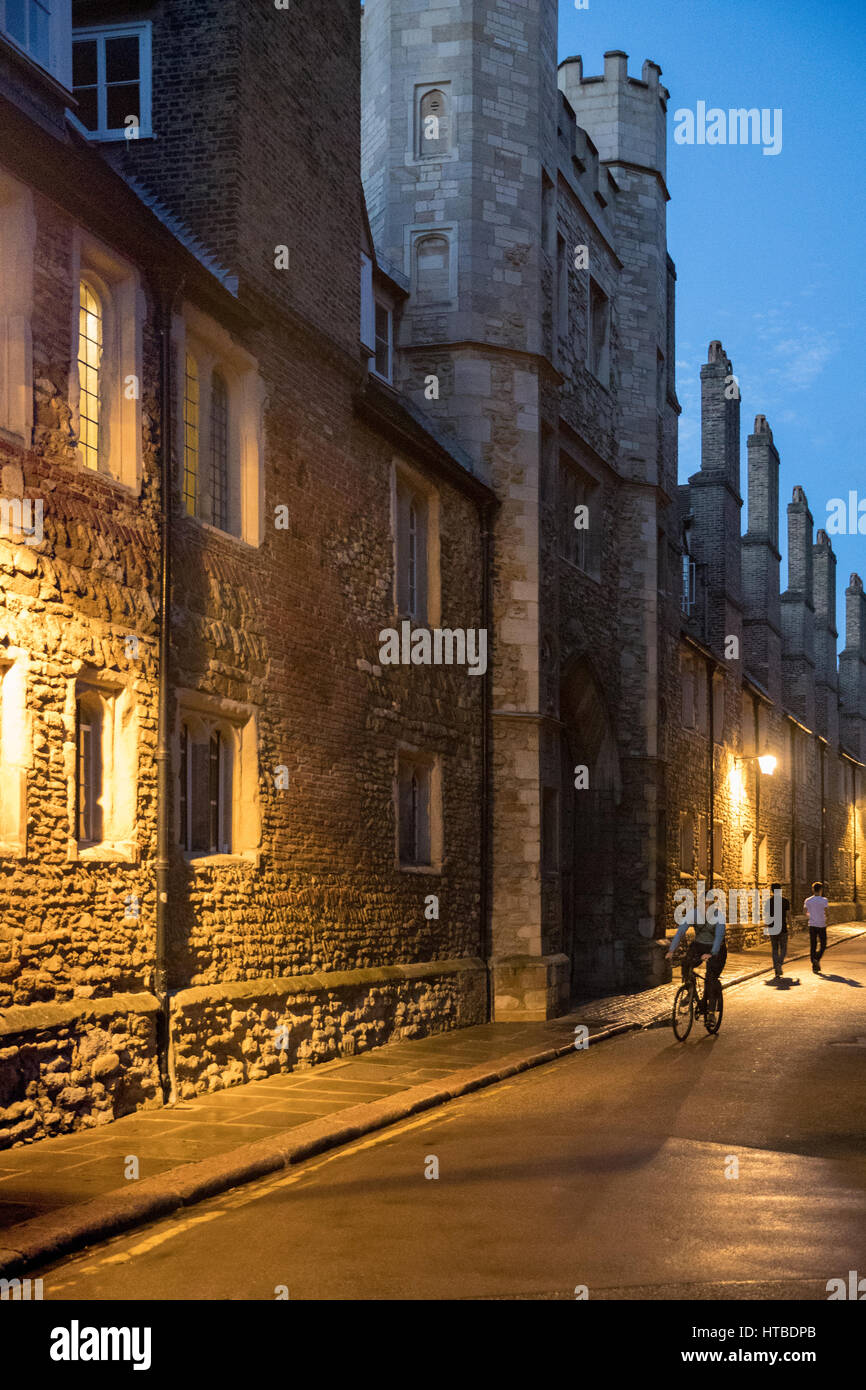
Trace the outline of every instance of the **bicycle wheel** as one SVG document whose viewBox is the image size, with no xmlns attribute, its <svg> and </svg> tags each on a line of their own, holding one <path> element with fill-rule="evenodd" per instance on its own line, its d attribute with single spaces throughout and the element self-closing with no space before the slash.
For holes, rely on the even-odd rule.
<svg viewBox="0 0 866 1390">
<path fill-rule="evenodd" d="M 707 1032 L 715 1035 L 719 1030 L 721 1024 L 723 1012 L 723 991 L 721 985 L 714 981 L 711 989 L 708 983 L 707 992 L 706 1011 L 704 1017 L 704 1021 Z"/>
<path fill-rule="evenodd" d="M 682 1042 L 686 1039 L 691 1029 L 694 1017 L 694 992 L 689 984 L 684 984 L 678 990 L 674 1000 L 672 1015 L 672 1025 L 675 1037 Z"/>
</svg>

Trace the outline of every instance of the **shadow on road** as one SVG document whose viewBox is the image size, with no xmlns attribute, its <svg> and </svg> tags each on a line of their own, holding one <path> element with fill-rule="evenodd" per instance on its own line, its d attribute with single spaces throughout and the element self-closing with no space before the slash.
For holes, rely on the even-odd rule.
<svg viewBox="0 0 866 1390">
<path fill-rule="evenodd" d="M 842 983 L 855 988 L 863 988 L 862 982 L 854 979 L 833 974 L 828 974 L 821 972 L 819 976 L 820 979 L 830 982 Z"/>
</svg>

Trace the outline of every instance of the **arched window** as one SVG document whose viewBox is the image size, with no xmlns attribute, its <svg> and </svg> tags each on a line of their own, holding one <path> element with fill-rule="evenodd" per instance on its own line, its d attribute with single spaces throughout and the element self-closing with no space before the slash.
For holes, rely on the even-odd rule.
<svg viewBox="0 0 866 1390">
<path fill-rule="evenodd" d="M 440 303 L 450 300 L 450 247 L 448 239 L 440 234 L 423 235 L 416 244 L 416 298 L 419 305 Z"/>
<path fill-rule="evenodd" d="M 212 524 L 222 530 L 228 530 L 229 498 L 228 402 L 228 393 L 225 381 L 218 371 L 212 373 L 210 404 L 210 475 Z"/>
<path fill-rule="evenodd" d="M 79 289 L 79 331 L 78 354 L 79 394 L 79 451 L 83 464 L 96 470 L 99 465 L 99 451 L 101 364 L 103 340 L 103 306 L 98 294 L 86 280 L 81 279 Z"/>
<path fill-rule="evenodd" d="M 435 89 L 424 94 L 421 98 L 419 112 L 419 144 L 418 153 L 420 158 L 439 158 L 448 153 L 450 146 L 450 118 L 447 99 L 441 90 Z"/>
<path fill-rule="evenodd" d="M 195 516 L 197 511 L 199 463 L 199 380 L 197 363 L 192 355 L 188 352 L 185 357 L 184 399 L 183 407 L 184 445 L 183 481 L 183 499 L 186 510 L 190 515 Z"/>
</svg>

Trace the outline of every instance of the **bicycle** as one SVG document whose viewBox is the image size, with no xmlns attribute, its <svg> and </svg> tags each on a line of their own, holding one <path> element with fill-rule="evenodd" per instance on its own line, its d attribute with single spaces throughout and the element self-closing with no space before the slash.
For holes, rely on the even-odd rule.
<svg viewBox="0 0 866 1390">
<path fill-rule="evenodd" d="M 672 1012 L 672 1025 L 675 1037 L 680 1041 L 685 1041 L 691 1029 L 696 1013 L 702 1014 L 706 1031 L 711 1034 L 717 1034 L 721 1025 L 723 1010 L 723 991 L 720 982 L 704 972 L 703 978 L 697 973 L 697 967 L 693 964 L 686 980 L 680 987 L 675 996 Z M 702 995 L 699 986 L 702 978 L 705 986 Z"/>
</svg>

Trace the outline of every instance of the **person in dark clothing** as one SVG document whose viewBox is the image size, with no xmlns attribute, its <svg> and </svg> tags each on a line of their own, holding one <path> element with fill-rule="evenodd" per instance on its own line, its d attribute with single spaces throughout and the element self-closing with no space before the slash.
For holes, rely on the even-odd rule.
<svg viewBox="0 0 866 1390">
<path fill-rule="evenodd" d="M 770 937 L 775 978 L 782 978 L 782 968 L 786 957 L 788 944 L 788 921 L 790 909 L 790 902 L 786 897 L 781 897 L 781 925 L 778 931 L 773 930 L 779 925 L 778 916 L 779 908 L 774 895 L 781 890 L 781 883 L 772 883 L 771 888 L 774 898 L 766 905 L 765 918 L 767 924 L 766 933 Z"/>
</svg>

